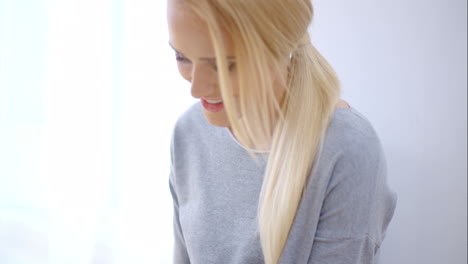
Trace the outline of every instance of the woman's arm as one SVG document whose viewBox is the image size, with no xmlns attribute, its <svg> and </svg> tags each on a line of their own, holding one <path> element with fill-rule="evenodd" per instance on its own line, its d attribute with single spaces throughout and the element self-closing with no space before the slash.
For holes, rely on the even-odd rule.
<svg viewBox="0 0 468 264">
<path fill-rule="evenodd" d="M 174 237 L 174 241 L 173 264 L 189 264 L 190 262 L 187 252 L 184 239 L 179 220 L 178 205 L 178 201 L 176 192 L 174 188 L 172 171 L 169 182 L 171 194 L 173 199 L 174 210 L 173 221 Z"/>
<path fill-rule="evenodd" d="M 360 142 L 364 144 L 356 144 L 345 150 L 335 166 L 326 191 L 312 248 L 308 263 L 313 264 L 323 263 L 342 264 L 370 264 L 378 263 L 379 249 L 385 235 L 386 230 L 395 210 L 397 198 L 396 194 L 389 189 L 387 182 L 385 157 L 379 144 L 368 144 Z M 363 147 L 356 148 L 360 145 Z"/>
</svg>

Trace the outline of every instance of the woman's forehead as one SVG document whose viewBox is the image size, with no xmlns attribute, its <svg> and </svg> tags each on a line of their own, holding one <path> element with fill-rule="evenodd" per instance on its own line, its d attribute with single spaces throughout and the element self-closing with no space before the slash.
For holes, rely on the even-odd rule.
<svg viewBox="0 0 468 264">
<path fill-rule="evenodd" d="M 207 58 L 214 58 L 215 54 L 213 45 L 207 24 L 189 11 L 181 9 L 178 9 L 174 7 L 168 7 L 169 42 L 174 49 L 180 53 L 188 57 Z M 226 33 L 223 34 L 223 35 L 226 52 L 228 56 L 232 57 L 234 56 L 231 44 Z"/>
<path fill-rule="evenodd" d="M 177 52 L 189 57 L 193 56 L 202 57 L 213 57 L 214 53 L 210 36 L 208 30 L 203 30 L 195 26 L 189 21 L 181 19 L 176 19 L 179 21 L 173 21 L 173 23 L 169 23 L 169 40 L 170 44 Z"/>
</svg>

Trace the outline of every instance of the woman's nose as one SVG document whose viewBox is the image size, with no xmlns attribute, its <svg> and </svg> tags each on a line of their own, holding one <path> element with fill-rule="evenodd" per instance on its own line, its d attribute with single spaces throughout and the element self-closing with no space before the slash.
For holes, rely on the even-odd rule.
<svg viewBox="0 0 468 264">
<path fill-rule="evenodd" d="M 191 92 L 192 96 L 196 98 L 209 97 L 216 96 L 216 78 L 212 72 L 212 70 L 207 67 L 201 66 L 195 66 L 192 71 L 191 86 Z"/>
</svg>

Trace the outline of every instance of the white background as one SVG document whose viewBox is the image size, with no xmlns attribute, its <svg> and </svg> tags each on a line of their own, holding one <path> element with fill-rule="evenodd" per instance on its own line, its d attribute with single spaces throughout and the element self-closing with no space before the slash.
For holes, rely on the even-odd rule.
<svg viewBox="0 0 468 264">
<path fill-rule="evenodd" d="M 156 0 L 0 0 L 0 264 L 58 264 L 171 263 L 172 207 L 168 186 L 170 133 L 176 118 L 194 101 L 190 96 L 189 85 L 178 76 L 173 53 L 168 44 L 165 14 L 165 1 Z M 381 263 L 463 264 L 467 262 L 467 25 L 467 2 L 460 0 L 369 1 L 315 0 L 315 17 L 311 30 L 312 40 L 337 71 L 343 86 L 343 98 L 370 120 L 379 134 L 387 155 L 390 185 L 398 194 L 398 206 L 382 247 Z"/>
<path fill-rule="evenodd" d="M 316 20 L 311 34 L 319 48 L 334 66 L 343 83 L 345 99 L 370 119 L 380 136 L 387 155 L 390 186 L 397 192 L 399 198 L 397 208 L 382 249 L 382 263 L 463 264 L 467 262 L 467 55 L 467 2 L 463 0 L 438 1 L 434 0 L 354 1 L 316 0 Z"/>
</svg>

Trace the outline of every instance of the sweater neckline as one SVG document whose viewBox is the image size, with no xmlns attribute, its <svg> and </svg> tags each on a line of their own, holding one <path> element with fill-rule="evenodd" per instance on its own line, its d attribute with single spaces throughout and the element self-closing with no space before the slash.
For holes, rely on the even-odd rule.
<svg viewBox="0 0 468 264">
<path fill-rule="evenodd" d="M 234 141 L 236 145 L 244 150 L 248 151 L 249 149 L 240 143 L 234 136 L 231 132 L 228 127 L 223 127 L 223 130 L 228 134 L 232 141 Z M 349 111 L 353 111 L 353 109 L 351 106 L 347 108 L 335 108 L 334 115 L 337 113 L 347 112 Z M 263 150 L 251 149 L 249 150 L 256 154 L 268 154 L 272 151 L 268 150 Z"/>
</svg>

